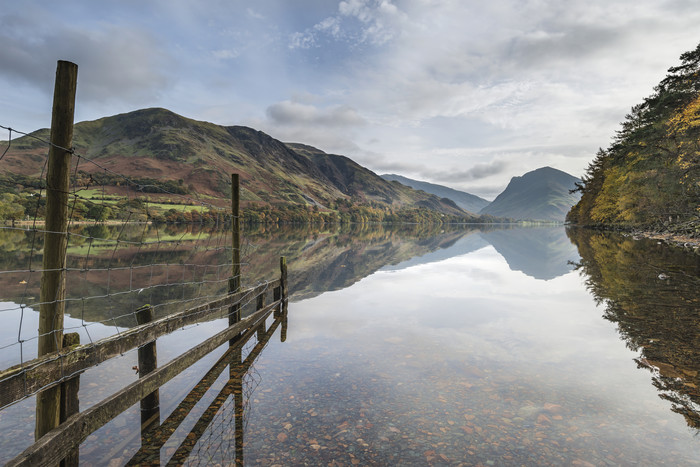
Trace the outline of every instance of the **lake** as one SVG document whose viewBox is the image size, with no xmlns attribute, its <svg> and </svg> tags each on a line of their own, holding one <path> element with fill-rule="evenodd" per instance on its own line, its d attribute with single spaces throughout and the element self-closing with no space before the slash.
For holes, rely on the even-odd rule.
<svg viewBox="0 0 700 467">
<path fill-rule="evenodd" d="M 161 421 L 188 406 L 182 423 L 170 433 L 145 436 L 157 447 L 139 459 L 200 465 L 237 463 L 260 465 L 700 465 L 700 258 L 696 253 L 615 234 L 554 227 L 422 226 L 353 226 L 345 229 L 304 227 L 245 231 L 243 283 L 277 278 L 279 255 L 288 257 L 290 301 L 285 321 L 274 325 L 259 347 L 253 338 L 233 360 L 222 346 L 160 389 Z M 166 303 L 156 311 L 162 314 L 225 292 L 230 266 L 230 236 L 209 231 L 160 227 L 153 245 L 123 242 L 124 238 L 151 238 L 155 227 L 134 226 L 131 234 L 103 228 L 99 238 L 121 238 L 122 244 L 88 251 L 79 236 L 72 257 L 67 326 L 80 332 L 83 343 L 135 325 L 130 311 L 145 303 Z M 36 344 L 31 338 L 38 278 L 26 264 L 37 259 L 27 232 L 0 231 L 0 258 L 5 262 L 0 314 L 2 321 L 0 358 L 5 366 L 34 357 Z M 79 454 L 83 465 L 121 465 L 139 458 L 141 442 L 138 404 L 87 438 Z M 80 403 L 83 410 L 136 379 L 133 351 L 82 374 Z M 6 462 L 32 443 L 34 397 L 0 411 L 0 460 Z M 221 319 L 186 328 L 156 342 L 161 365 L 225 326 Z M 194 386 L 213 367 L 231 364 L 187 406 Z"/>
</svg>

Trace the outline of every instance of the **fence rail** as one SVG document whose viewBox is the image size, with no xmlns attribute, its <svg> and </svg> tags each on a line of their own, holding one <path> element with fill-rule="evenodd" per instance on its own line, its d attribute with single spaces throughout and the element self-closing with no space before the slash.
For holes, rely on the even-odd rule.
<svg viewBox="0 0 700 467">
<path fill-rule="evenodd" d="M 228 315 L 228 307 L 241 302 L 247 298 L 252 299 L 259 296 L 267 290 L 271 290 L 280 286 L 279 279 L 226 296 L 222 298 L 160 319 L 149 323 L 137 326 L 113 336 L 88 344 L 72 348 L 66 348 L 10 368 L 0 373 L 0 408 L 4 407 L 30 396 L 38 391 L 53 387 L 65 380 L 91 367 L 99 364 L 111 358 L 144 345 L 185 326 L 194 324 L 210 319 L 223 310 Z"/>
</svg>

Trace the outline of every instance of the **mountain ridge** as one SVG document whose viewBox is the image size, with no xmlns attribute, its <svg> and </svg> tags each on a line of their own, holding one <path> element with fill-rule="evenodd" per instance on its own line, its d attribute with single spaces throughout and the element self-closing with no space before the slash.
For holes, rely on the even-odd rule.
<svg viewBox="0 0 700 467">
<path fill-rule="evenodd" d="M 250 215 L 250 221 L 301 221 L 319 217 L 317 213 L 334 213 L 331 218 L 354 222 L 395 221 L 419 222 L 428 219 L 441 221 L 441 216 L 448 216 L 445 220 L 473 222 L 492 222 L 499 218 L 522 219 L 525 212 L 528 219 L 552 219 L 551 215 L 541 215 L 541 204 L 555 204 L 565 197 L 562 183 L 548 182 L 539 187 L 550 191 L 537 197 L 523 196 L 524 192 L 534 192 L 542 180 L 534 180 L 532 188 L 520 187 L 521 195 L 508 197 L 508 188 L 492 203 L 474 195 L 438 185 L 409 179 L 399 175 L 380 176 L 346 156 L 328 153 L 307 144 L 280 141 L 261 131 L 245 126 L 226 126 L 190 119 L 163 108 L 148 108 L 75 124 L 73 142 L 77 159 L 73 175 L 78 187 L 99 187 L 103 195 L 126 197 L 129 183 L 148 193 L 152 200 L 169 202 L 169 195 L 190 195 L 221 207 L 227 206 L 230 199 L 231 173 L 238 173 L 241 181 L 241 204 Z M 43 129 L 15 140 L 0 169 L 0 184 L 5 192 L 9 190 L 17 200 L 19 186 L 32 187 L 39 179 L 45 158 L 49 129 Z M 270 208 L 287 211 L 285 216 L 270 216 Z M 514 177 L 508 187 L 515 184 L 522 177 Z M 563 220 L 563 213 L 556 212 L 556 220 Z M 527 199 L 531 206 L 522 206 L 523 199 Z M 579 180 L 557 171 L 572 180 Z"/>
<path fill-rule="evenodd" d="M 461 208 L 469 212 L 477 213 L 491 202 L 478 196 L 462 191 L 457 190 L 441 185 L 412 179 L 396 174 L 381 174 L 382 178 L 389 181 L 396 181 L 417 190 L 421 190 L 433 194 L 442 198 L 447 198 L 452 200 Z"/>
<path fill-rule="evenodd" d="M 76 153 L 95 163 L 84 162 L 79 168 L 89 175 L 100 174 L 107 168 L 111 172 L 131 177 L 146 177 L 150 179 L 175 181 L 187 192 L 210 198 L 212 202 L 225 205 L 230 195 L 230 173 L 239 173 L 242 188 L 241 201 L 244 206 L 264 206 L 297 205 L 329 209 L 341 200 L 357 205 L 367 205 L 386 213 L 399 209 L 426 208 L 443 214 L 468 219 L 477 217 L 463 211 L 451 201 L 388 182 L 345 156 L 332 155 L 307 145 L 284 143 L 261 131 L 242 126 L 225 126 L 190 119 L 163 108 L 149 108 L 75 124 L 73 143 Z M 44 143 L 30 137 L 24 137 L 13 141 L 13 152 L 7 156 L 0 172 L 4 175 L 15 173 L 31 177 L 39 177 L 46 148 Z M 49 129 L 35 131 L 32 136 L 48 140 Z M 112 193 L 119 194 L 124 190 L 116 183 L 107 187 Z"/>
</svg>

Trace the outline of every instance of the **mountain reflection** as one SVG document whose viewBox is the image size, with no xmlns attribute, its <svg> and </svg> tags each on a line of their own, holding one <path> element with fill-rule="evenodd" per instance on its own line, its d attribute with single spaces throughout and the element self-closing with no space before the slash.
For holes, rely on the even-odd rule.
<svg viewBox="0 0 700 467">
<path fill-rule="evenodd" d="M 242 284 L 254 284 L 279 277 L 279 256 L 287 256 L 291 300 L 299 300 L 347 287 L 381 269 L 399 269 L 464 255 L 492 244 L 505 259 L 510 267 L 537 279 L 551 279 L 571 271 L 570 261 L 579 259 L 563 228 L 506 228 L 490 225 L 369 225 L 321 226 L 306 225 L 272 227 L 258 226 L 244 229 L 242 236 Z M 132 311 L 147 303 L 153 305 L 157 316 L 162 316 L 226 292 L 231 271 L 231 232 L 193 225 L 183 226 L 133 225 L 122 226 L 91 225 L 75 227 L 69 239 L 66 314 L 83 321 L 126 327 L 136 325 Z M 0 229 L 0 270 L 5 271 L 2 300 L 34 308 L 39 295 L 42 236 L 31 231 Z"/>
<path fill-rule="evenodd" d="M 482 234 L 483 238 L 495 248 L 497 252 L 503 256 L 511 270 L 520 271 L 529 276 L 541 280 L 550 280 L 570 272 L 573 268 L 571 263 L 579 259 L 575 246 L 567 238 L 565 229 L 558 227 L 513 227 L 515 228 L 493 230 Z"/>
<path fill-rule="evenodd" d="M 275 256 L 286 256 L 290 266 L 289 277 L 291 300 L 299 300 L 319 295 L 325 292 L 343 289 L 372 274 L 382 268 L 395 266 L 437 251 L 444 252 L 450 257 L 456 254 L 451 248 L 461 239 L 480 232 L 490 227 L 478 226 L 438 226 L 406 224 L 402 225 L 353 225 L 321 231 L 294 228 L 301 236 L 294 242 L 284 241 L 290 230 L 286 228 L 264 233 L 250 232 L 245 234 L 255 246 L 256 255 L 261 254 L 270 260 L 248 265 L 244 272 L 253 277 L 262 277 L 275 273 L 265 267 Z"/>
<path fill-rule="evenodd" d="M 587 277 L 586 284 L 598 302 L 605 305 L 604 317 L 617 325 L 618 331 L 630 349 L 641 354 L 636 360 L 638 367 L 649 370 L 660 397 L 671 402 L 673 411 L 682 414 L 690 427 L 700 431 L 700 263 L 698 255 L 669 247 L 650 240 L 637 240 L 613 234 L 572 229 L 567 232 L 577 247 L 582 258 L 578 267 Z"/>
</svg>

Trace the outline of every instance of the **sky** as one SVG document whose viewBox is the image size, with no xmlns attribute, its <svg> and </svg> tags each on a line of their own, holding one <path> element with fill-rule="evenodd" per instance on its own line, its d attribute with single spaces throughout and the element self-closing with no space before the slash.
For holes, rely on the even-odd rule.
<svg viewBox="0 0 700 467">
<path fill-rule="evenodd" d="M 607 147 L 631 107 L 650 95 L 669 67 L 679 64 L 679 55 L 700 43 L 700 8 L 696 0 L 202 0 L 137 0 L 103 1 L 5 0 L 0 11 L 0 125 L 27 132 L 50 126 L 53 85 L 57 59 L 79 64 L 75 122 L 95 119 L 149 107 L 164 107 L 186 117 L 226 125 L 245 125 L 261 130 L 282 141 L 306 143 L 329 153 L 345 155 L 378 174 L 393 173 L 466 191 L 491 200 L 505 188 L 511 178 L 547 165 L 580 177 L 600 147 Z M 6 129 L 0 139 L 8 140 Z"/>
</svg>

